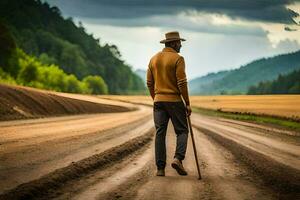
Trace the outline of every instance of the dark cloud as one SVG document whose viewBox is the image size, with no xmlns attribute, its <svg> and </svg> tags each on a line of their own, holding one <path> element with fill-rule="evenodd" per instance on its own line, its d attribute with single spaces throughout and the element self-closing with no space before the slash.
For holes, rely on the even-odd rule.
<svg viewBox="0 0 300 200">
<path fill-rule="evenodd" d="M 84 20 L 85 24 L 108 24 L 112 26 L 125 27 L 142 27 L 146 25 L 152 27 L 160 27 L 166 29 L 173 29 L 175 26 L 177 30 L 178 29 L 193 31 L 205 33 L 211 33 L 229 35 L 247 35 L 265 37 L 268 33 L 260 27 L 256 26 L 244 25 L 215 25 L 210 22 L 212 21 L 208 19 L 204 19 L 200 22 L 195 22 L 184 17 L 176 16 L 166 15 L 164 16 L 151 17 L 145 18 L 115 19 L 99 18 L 95 19 L 91 18 L 82 18 L 79 20 Z"/>
<path fill-rule="evenodd" d="M 56 5 L 63 10 L 62 11 L 68 15 L 80 17 L 99 18 L 113 18 L 120 19 L 137 18 L 141 17 L 143 18 L 158 15 L 172 15 L 187 10 L 195 10 L 201 12 L 225 14 L 233 18 L 241 18 L 254 21 L 276 22 L 289 24 L 293 24 L 297 23 L 292 19 L 300 15 L 284 6 L 296 2 L 300 2 L 300 0 L 45 0 L 52 5 Z"/>
</svg>

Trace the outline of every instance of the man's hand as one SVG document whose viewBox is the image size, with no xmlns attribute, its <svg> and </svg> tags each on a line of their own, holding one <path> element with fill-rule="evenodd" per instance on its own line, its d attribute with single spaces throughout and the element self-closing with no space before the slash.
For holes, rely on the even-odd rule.
<svg viewBox="0 0 300 200">
<path fill-rule="evenodd" d="M 191 107 L 189 106 L 191 105 L 187 105 L 186 108 L 187 116 L 190 116 L 192 111 Z"/>
</svg>

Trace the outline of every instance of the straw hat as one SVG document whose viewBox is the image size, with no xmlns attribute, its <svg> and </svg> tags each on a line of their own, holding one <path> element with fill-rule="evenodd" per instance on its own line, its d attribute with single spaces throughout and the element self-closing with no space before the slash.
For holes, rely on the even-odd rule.
<svg viewBox="0 0 300 200">
<path fill-rule="evenodd" d="M 179 32 L 175 31 L 171 31 L 173 32 L 169 32 L 165 34 L 166 39 L 160 41 L 160 43 L 164 43 L 174 41 L 180 40 L 182 41 L 186 41 L 185 39 L 181 38 L 180 39 Z"/>
</svg>

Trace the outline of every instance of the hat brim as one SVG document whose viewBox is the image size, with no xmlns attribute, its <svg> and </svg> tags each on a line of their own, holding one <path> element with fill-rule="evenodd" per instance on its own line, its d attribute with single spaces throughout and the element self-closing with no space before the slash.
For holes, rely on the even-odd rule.
<svg viewBox="0 0 300 200">
<path fill-rule="evenodd" d="M 172 39 L 165 39 L 160 41 L 160 43 L 164 43 L 168 42 L 181 40 L 182 41 L 186 41 L 186 39 L 180 38 L 174 38 Z"/>
</svg>

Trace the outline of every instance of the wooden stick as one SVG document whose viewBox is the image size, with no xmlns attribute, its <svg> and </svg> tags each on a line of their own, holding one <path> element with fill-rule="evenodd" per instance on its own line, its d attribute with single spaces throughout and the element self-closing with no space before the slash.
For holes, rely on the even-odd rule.
<svg viewBox="0 0 300 200">
<path fill-rule="evenodd" d="M 193 147 L 195 158 L 197 168 L 198 174 L 198 179 L 200 180 L 202 179 L 200 171 L 200 167 L 199 166 L 197 152 L 195 143 L 194 138 L 192 127 L 191 123 L 190 116 L 186 117 L 188 118 L 188 122 L 191 135 Z"/>
</svg>

